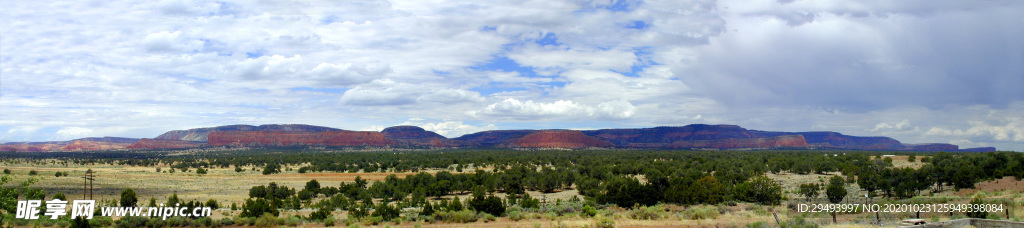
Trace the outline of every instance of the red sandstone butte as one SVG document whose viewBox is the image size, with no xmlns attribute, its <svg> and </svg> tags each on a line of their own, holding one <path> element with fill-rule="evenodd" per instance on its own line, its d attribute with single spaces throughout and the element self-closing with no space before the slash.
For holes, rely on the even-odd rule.
<svg viewBox="0 0 1024 228">
<path fill-rule="evenodd" d="M 196 148 L 202 146 L 202 144 L 193 142 L 177 140 L 146 139 L 140 139 L 139 141 L 131 145 L 127 146 L 127 149 L 140 149 L 144 150 L 149 149 L 175 149 Z"/>
<path fill-rule="evenodd" d="M 210 133 L 208 139 L 208 145 L 213 146 L 238 145 L 241 146 L 285 146 L 308 145 L 337 146 L 385 146 L 394 144 L 384 136 L 381 132 L 352 131 L 338 131 L 304 132 L 266 131 L 216 131 Z"/>
<path fill-rule="evenodd" d="M 504 143 L 499 147 L 522 148 L 579 148 L 602 147 L 610 147 L 614 144 L 589 136 L 588 136 L 579 131 L 569 130 L 544 130 L 525 135 L 525 136 Z"/>
<path fill-rule="evenodd" d="M 709 148 L 726 149 L 749 148 L 790 148 L 807 147 L 808 145 L 802 135 L 783 135 L 781 136 L 758 138 L 737 138 L 713 140 L 704 140 L 678 141 L 669 145 L 669 148 Z"/>
</svg>

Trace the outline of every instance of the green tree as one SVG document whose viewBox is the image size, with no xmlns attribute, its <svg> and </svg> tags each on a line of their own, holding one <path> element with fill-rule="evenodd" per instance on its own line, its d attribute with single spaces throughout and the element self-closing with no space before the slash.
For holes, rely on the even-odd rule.
<svg viewBox="0 0 1024 228">
<path fill-rule="evenodd" d="M 830 182 L 826 190 L 826 195 L 830 203 L 837 204 L 841 203 L 847 194 L 847 190 L 846 190 L 843 178 L 838 176 L 834 176 L 830 178 Z M 836 223 L 836 214 L 833 212 L 832 214 L 834 223 Z"/>
<path fill-rule="evenodd" d="M 799 187 L 799 193 L 807 198 L 808 200 L 809 201 L 819 195 L 820 187 L 820 185 L 815 183 L 808 183 L 806 184 L 801 184 Z"/>
<path fill-rule="evenodd" d="M 459 197 L 457 196 L 447 205 L 449 206 L 445 209 L 448 211 L 460 211 L 464 209 L 464 207 L 460 201 Z"/>
<path fill-rule="evenodd" d="M 638 205 L 647 206 L 653 205 L 658 202 L 663 195 L 655 189 L 641 184 L 636 179 L 628 177 L 617 177 L 607 181 L 603 185 L 604 193 L 597 196 L 598 203 L 608 203 L 615 204 L 624 208 L 630 208 Z"/>
<path fill-rule="evenodd" d="M 167 202 L 165 206 L 172 207 L 170 206 L 174 206 L 177 204 L 181 202 L 179 198 L 176 193 L 171 194 L 173 195 L 169 197 L 168 198 Z"/>
<path fill-rule="evenodd" d="M 389 221 L 399 217 L 400 216 L 400 212 L 396 207 L 389 205 L 387 202 L 381 201 L 371 215 L 371 216 L 378 217 L 376 216 L 382 217 L 385 221 Z"/>
<path fill-rule="evenodd" d="M 8 213 L 12 213 L 16 210 L 16 206 L 19 195 L 18 192 L 15 188 L 6 186 L 7 183 L 14 179 L 9 175 L 5 175 L 0 178 L 0 210 L 5 211 Z M 2 219 L 3 214 L 0 214 L 0 219 Z"/>
<path fill-rule="evenodd" d="M 724 201 L 726 192 L 726 187 L 713 176 L 705 176 L 693 183 L 690 189 L 691 189 L 696 200 L 695 203 L 713 204 L 717 204 Z"/>
<path fill-rule="evenodd" d="M 219 202 L 214 199 L 210 199 L 206 202 L 205 206 L 209 207 L 214 210 L 219 209 L 220 207 Z"/>
<path fill-rule="evenodd" d="M 428 202 L 428 203 L 425 204 L 421 213 L 420 214 L 422 215 L 431 216 L 435 213 L 434 206 Z"/>
<path fill-rule="evenodd" d="M 304 189 L 313 193 L 319 193 L 321 188 L 320 183 L 315 180 L 310 180 L 310 181 L 306 183 Z"/>
<path fill-rule="evenodd" d="M 754 202 L 766 205 L 777 205 L 780 203 L 782 196 L 782 189 L 779 184 L 767 177 L 762 175 L 763 176 L 757 176 L 748 181 L 738 184 L 734 189 L 736 197 L 739 199 L 750 202 Z"/>
<path fill-rule="evenodd" d="M 966 216 L 972 218 L 986 218 L 988 214 L 987 211 L 983 210 L 972 210 L 965 213 Z M 984 203 L 984 201 L 979 197 L 975 197 L 970 201 L 971 207 L 972 208 L 981 208 L 981 207 Z"/>
<path fill-rule="evenodd" d="M 496 216 L 501 216 L 505 212 L 505 208 L 504 204 L 501 199 L 493 195 L 485 197 L 475 197 L 471 200 L 470 200 L 469 204 L 474 210 L 490 214 Z"/>
<path fill-rule="evenodd" d="M 331 214 L 332 209 L 329 207 L 318 207 L 316 211 L 312 212 L 308 217 L 308 219 L 315 221 L 321 221 L 329 217 Z"/>
<path fill-rule="evenodd" d="M 247 199 L 245 203 L 242 206 L 242 211 L 240 215 L 242 217 L 257 217 L 261 216 L 265 213 L 268 213 L 274 216 L 279 216 L 279 212 L 276 207 L 274 207 L 266 200 L 262 198 L 254 199 Z"/>
<path fill-rule="evenodd" d="M 280 168 L 282 167 L 278 164 L 274 163 L 267 163 L 264 168 L 262 172 L 263 175 L 267 175 L 279 173 L 281 172 Z"/>
<path fill-rule="evenodd" d="M 61 192 L 56 193 L 58 194 L 53 194 L 53 198 L 56 199 L 58 199 L 66 201 L 68 200 L 68 197 L 63 194 L 65 193 Z"/>
<path fill-rule="evenodd" d="M 127 188 L 122 191 L 120 198 L 120 206 L 123 207 L 134 207 L 137 205 L 138 199 L 137 200 L 136 195 L 134 192 L 131 188 Z"/>
<path fill-rule="evenodd" d="M 861 170 L 861 171 L 857 176 L 857 182 L 861 189 L 869 193 L 869 197 L 874 195 L 874 191 L 878 189 L 881 181 L 881 178 L 874 168 L 866 168 Z"/>
</svg>

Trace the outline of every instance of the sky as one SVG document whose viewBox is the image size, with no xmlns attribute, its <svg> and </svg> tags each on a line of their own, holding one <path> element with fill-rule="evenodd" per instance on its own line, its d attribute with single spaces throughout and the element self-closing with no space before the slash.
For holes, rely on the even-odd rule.
<svg viewBox="0 0 1024 228">
<path fill-rule="evenodd" d="M 30 1 L 0 0 L 4 9 L 0 11 L 0 141 L 46 141 L 98 136 L 151 138 L 170 130 L 237 124 L 309 124 L 352 130 L 377 130 L 396 125 L 416 125 L 449 137 L 486 130 L 509 129 L 589 129 L 724 124 L 769 131 L 832 131 L 861 136 L 888 136 L 906 143 L 953 143 L 963 148 L 993 146 L 1003 150 L 1024 151 L 1024 16 L 1024 1 L 907 0 L 806 0 L 530 1 L 448 1 L 444 0 L 376 1 L 267 0 L 263 1 Z"/>
</svg>

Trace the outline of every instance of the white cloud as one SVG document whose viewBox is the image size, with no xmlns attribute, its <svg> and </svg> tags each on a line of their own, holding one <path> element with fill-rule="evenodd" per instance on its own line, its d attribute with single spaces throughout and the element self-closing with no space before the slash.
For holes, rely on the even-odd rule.
<svg viewBox="0 0 1024 228">
<path fill-rule="evenodd" d="M 443 121 L 433 122 L 420 118 L 412 118 L 398 125 L 409 125 L 421 127 L 428 131 L 432 131 L 448 138 L 455 138 L 467 134 L 490 130 L 496 130 L 499 128 L 493 124 L 479 125 L 464 124 L 463 121 L 453 121 L 447 120 Z"/>
<path fill-rule="evenodd" d="M 94 136 L 93 133 L 94 133 L 92 129 L 80 127 L 67 127 L 62 129 L 61 129 L 56 132 L 56 137 L 60 139 L 70 139 L 81 138 L 85 137 Z"/>
<path fill-rule="evenodd" d="M 437 103 L 448 104 L 464 102 L 482 102 L 486 99 L 477 92 L 458 89 L 443 89 L 445 90 L 438 91 L 418 97 L 418 101 Z"/>
<path fill-rule="evenodd" d="M 419 95 L 425 93 L 422 88 L 406 83 L 399 83 L 389 79 L 375 81 L 372 83 L 358 86 L 345 92 L 341 97 L 341 102 L 345 104 L 354 105 L 372 106 L 387 105 L 403 105 L 413 103 Z"/>
<path fill-rule="evenodd" d="M 904 120 L 894 123 L 884 123 L 886 122 L 876 124 L 875 127 L 870 131 L 877 131 L 890 129 L 899 130 L 904 130 L 905 128 L 909 128 L 911 125 L 908 119 L 904 119 Z"/>
<path fill-rule="evenodd" d="M 633 65 L 638 61 L 637 57 L 631 52 L 619 50 L 599 50 L 589 51 L 567 50 L 559 48 L 541 48 L 531 44 L 532 48 L 527 48 L 519 52 L 510 54 L 509 57 L 524 66 L 528 66 L 535 67 L 545 75 L 554 75 L 568 69 L 583 69 L 606 70 L 613 70 L 623 72 L 628 72 Z"/>
<path fill-rule="evenodd" d="M 1024 142 L 1024 121 L 1020 118 L 1008 118 L 1003 125 L 994 125 L 990 123 L 982 121 L 968 121 L 969 128 L 965 129 L 948 129 L 940 127 L 934 127 L 925 132 L 926 135 L 972 137 L 987 136 L 998 141 L 1007 141 Z"/>
<path fill-rule="evenodd" d="M 562 119 L 585 120 L 577 118 L 599 118 L 622 119 L 629 118 L 635 113 L 636 109 L 632 104 L 627 101 L 611 101 L 600 103 L 596 107 L 580 104 L 576 102 L 568 100 L 560 100 L 549 103 L 539 102 L 535 102 L 532 100 L 521 101 L 514 98 L 508 98 L 500 102 L 491 104 L 480 110 L 469 111 L 469 115 L 476 116 L 496 117 L 520 120 L 532 120 L 553 118 Z"/>
<path fill-rule="evenodd" d="M 203 44 L 197 40 L 188 40 L 181 35 L 183 34 L 179 31 L 169 32 L 171 31 L 160 31 L 162 32 L 151 33 L 147 35 L 143 40 L 146 50 L 150 52 L 165 53 L 172 53 L 185 52 L 198 49 L 197 48 Z"/>
<path fill-rule="evenodd" d="M 738 124 L 751 129 L 800 131 L 827 130 L 856 135 L 887 135 L 910 143 L 957 142 L 1023 150 L 1021 129 L 1024 58 L 1017 51 L 1024 47 L 1023 2 L 911 1 L 890 2 L 812 1 L 632 1 L 624 12 L 607 10 L 608 2 L 548 1 L 507 2 L 417 1 L 231 1 L 171 0 L 147 3 L 110 1 L 11 1 L 0 14 L 0 54 L 1 91 L 0 128 L 9 130 L 1 139 L 49 139 L 84 134 L 151 137 L 165 130 L 228 124 L 303 123 L 355 129 L 388 125 L 415 117 L 444 121 L 422 122 L 450 132 L 489 127 L 554 126 L 585 129 L 595 124 L 624 127 L 702 123 Z M 487 65 L 497 58 L 515 62 Z"/>
</svg>

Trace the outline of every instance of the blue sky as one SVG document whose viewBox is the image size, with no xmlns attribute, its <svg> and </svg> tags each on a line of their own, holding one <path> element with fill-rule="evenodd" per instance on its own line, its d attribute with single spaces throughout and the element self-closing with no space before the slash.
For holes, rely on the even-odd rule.
<svg viewBox="0 0 1024 228">
<path fill-rule="evenodd" d="M 97 136 L 152 137 L 169 130 L 236 124 L 301 123 L 355 130 L 376 130 L 395 125 L 416 125 L 452 137 L 483 130 L 538 128 L 592 129 L 715 124 L 735 124 L 751 129 L 779 131 L 835 131 L 853 135 L 889 136 L 907 143 L 951 143 L 967 147 L 994 146 L 1001 149 L 1024 151 L 1024 25 L 1024 3 L 1017 1 L 708 1 L 340 1 L 202 1 L 169 0 L 148 2 L 6 1 L 0 20 L 0 141 L 47 141 Z"/>
</svg>

